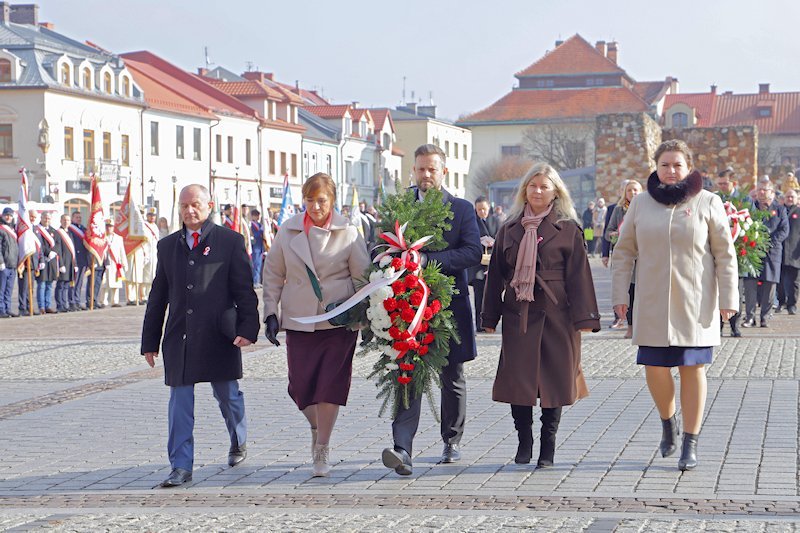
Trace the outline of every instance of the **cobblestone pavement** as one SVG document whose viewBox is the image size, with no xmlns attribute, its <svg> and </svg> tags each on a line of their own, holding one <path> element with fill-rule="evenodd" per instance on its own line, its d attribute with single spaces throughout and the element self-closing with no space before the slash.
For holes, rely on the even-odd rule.
<svg viewBox="0 0 800 533">
<path fill-rule="evenodd" d="M 694 472 L 679 473 L 675 456 L 663 460 L 656 452 L 661 427 L 631 346 L 617 330 L 584 336 L 584 367 L 592 394 L 564 411 L 554 469 L 540 471 L 512 463 L 517 441 L 508 406 L 489 400 L 499 349 L 500 335 L 479 335 L 479 358 L 468 365 L 468 420 L 462 446 L 464 459 L 456 465 L 436 465 L 441 448 L 438 425 L 430 414 L 424 412 L 415 444 L 414 474 L 404 479 L 383 468 L 379 452 L 390 443 L 390 420 L 376 417 L 375 386 L 365 379 L 372 365 L 368 356 L 356 358 L 349 405 L 342 410 L 332 441 L 333 471 L 328 479 L 311 478 L 307 425 L 287 396 L 285 350 L 260 343 L 245 354 L 245 391 L 250 429 L 247 461 L 233 469 L 226 467 L 226 432 L 207 384 L 198 386 L 196 405 L 196 460 L 192 485 L 173 491 L 153 489 L 169 472 L 165 448 L 167 391 L 160 368 L 149 369 L 138 354 L 138 337 L 143 308 L 127 307 L 0 321 L 0 481 L 0 530 L 142 530 L 485 531 L 503 529 L 606 531 L 794 531 L 800 523 L 798 368 L 800 339 L 795 317 L 776 315 L 771 328 L 746 330 L 744 339 L 725 338 L 708 370 L 709 386 L 706 420 L 700 442 L 700 465 Z M 607 271 L 599 267 L 594 271 L 601 307 L 610 314 Z"/>
</svg>

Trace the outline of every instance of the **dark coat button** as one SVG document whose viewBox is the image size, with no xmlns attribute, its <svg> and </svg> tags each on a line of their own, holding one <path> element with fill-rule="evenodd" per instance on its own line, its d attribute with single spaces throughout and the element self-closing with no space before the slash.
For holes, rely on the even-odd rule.
<svg viewBox="0 0 800 533">
<path fill-rule="evenodd" d="M 187 312 L 187 314 L 191 315 L 193 312 L 193 310 L 192 309 L 188 309 Z"/>
<path fill-rule="evenodd" d="M 193 284 L 189 284 L 188 286 L 187 284 L 187 289 L 189 290 L 193 289 L 194 285 L 193 287 Z"/>
<path fill-rule="evenodd" d="M 188 262 L 190 266 L 193 266 L 195 262 L 194 260 L 189 260 L 189 262 Z"/>
</svg>

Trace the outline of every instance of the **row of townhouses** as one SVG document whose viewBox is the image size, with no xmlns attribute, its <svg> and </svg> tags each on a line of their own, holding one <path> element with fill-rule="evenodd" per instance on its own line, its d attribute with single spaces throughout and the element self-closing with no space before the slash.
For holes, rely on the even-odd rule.
<svg viewBox="0 0 800 533">
<path fill-rule="evenodd" d="M 333 104 L 315 92 L 278 81 L 272 73 L 250 71 L 238 74 L 220 67 L 189 72 L 148 51 L 112 53 L 88 41 L 81 42 L 56 32 L 52 24 L 40 22 L 36 4 L 14 5 L 0 1 L 0 203 L 16 201 L 19 188 L 19 168 L 27 168 L 31 199 L 89 212 L 90 175 L 98 177 L 106 212 L 115 212 L 128 186 L 141 205 L 154 206 L 168 219 L 174 211 L 176 191 L 191 182 L 209 185 L 220 203 L 260 204 L 259 189 L 265 206 L 277 209 L 282 203 L 284 179 L 288 179 L 294 204 L 300 204 L 302 181 L 317 172 L 328 172 L 337 183 L 339 205 L 349 205 L 356 190 L 359 199 L 375 204 L 382 189 L 391 190 L 396 182 L 409 185 L 415 146 L 435 142 L 448 153 L 448 189 L 457 196 L 465 197 L 472 148 L 470 131 L 437 117 L 435 106 L 404 105 L 397 109 L 360 107 L 357 103 Z"/>
</svg>

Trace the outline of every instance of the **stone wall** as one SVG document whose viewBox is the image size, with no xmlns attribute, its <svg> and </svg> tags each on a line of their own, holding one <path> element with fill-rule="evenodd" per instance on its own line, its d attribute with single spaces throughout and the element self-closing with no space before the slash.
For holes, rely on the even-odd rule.
<svg viewBox="0 0 800 533">
<path fill-rule="evenodd" d="M 598 196 L 605 198 L 607 203 L 614 203 L 618 200 L 620 183 L 624 179 L 637 179 L 644 185 L 648 176 L 656 167 L 652 159 L 655 150 L 661 141 L 661 128 L 649 115 L 643 113 L 600 114 L 596 119 L 595 142 L 595 161 L 596 171 L 595 182 Z"/>
<path fill-rule="evenodd" d="M 753 185 L 757 176 L 758 132 L 756 126 L 736 126 L 734 127 L 695 128 L 682 128 L 664 129 L 662 133 L 663 140 L 676 139 L 684 140 L 692 150 L 694 157 L 694 167 L 698 169 L 706 169 L 711 176 L 716 176 L 717 172 L 729 166 L 733 167 L 741 185 Z"/>
</svg>

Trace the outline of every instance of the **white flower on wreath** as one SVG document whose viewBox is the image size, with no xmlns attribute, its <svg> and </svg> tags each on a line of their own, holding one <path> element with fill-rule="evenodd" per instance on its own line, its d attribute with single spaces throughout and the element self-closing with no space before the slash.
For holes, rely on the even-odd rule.
<svg viewBox="0 0 800 533">
<path fill-rule="evenodd" d="M 383 277 L 387 279 L 392 278 L 395 274 L 396 272 L 394 268 L 390 266 L 383 271 Z"/>
<path fill-rule="evenodd" d="M 389 255 L 382 257 L 379 263 L 380 268 L 384 268 L 390 264 L 393 258 Z"/>
<path fill-rule="evenodd" d="M 385 367 L 387 371 L 391 371 L 399 369 L 399 366 L 395 363 L 391 362 L 385 364 Z"/>
</svg>

